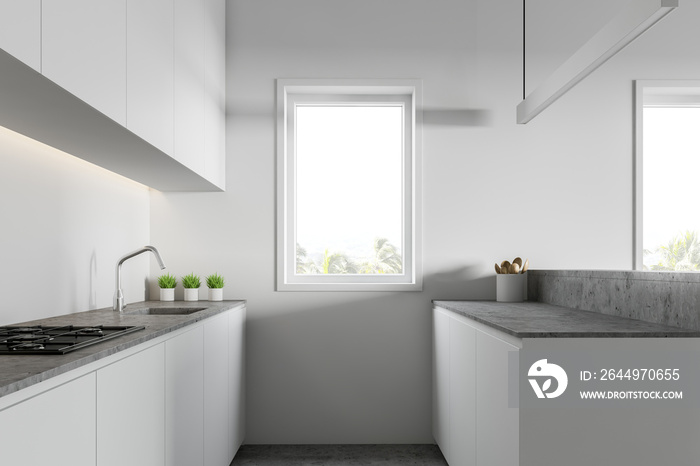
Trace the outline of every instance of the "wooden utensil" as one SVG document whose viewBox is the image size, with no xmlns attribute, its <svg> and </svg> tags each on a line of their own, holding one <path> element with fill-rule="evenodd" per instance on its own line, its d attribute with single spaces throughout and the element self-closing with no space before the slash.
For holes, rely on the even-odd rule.
<svg viewBox="0 0 700 466">
<path fill-rule="evenodd" d="M 502 273 L 507 274 L 509 273 L 511 263 L 509 261 L 505 260 L 500 265 L 502 272 Z"/>
<path fill-rule="evenodd" d="M 520 271 L 520 266 L 516 263 L 512 263 L 510 268 L 509 273 L 514 274 L 518 274 Z"/>
<path fill-rule="evenodd" d="M 495 266 L 495 270 L 497 274 L 501 274 L 502 272 L 502 271 L 499 265 L 496 262 Z"/>
<path fill-rule="evenodd" d="M 518 264 L 518 265 L 521 269 L 523 265 L 523 262 L 521 258 L 520 257 L 516 257 L 513 261 L 513 264 Z"/>
<path fill-rule="evenodd" d="M 528 270 L 529 264 L 529 259 L 526 259 L 524 263 L 520 273 L 524 273 L 523 274 Z"/>
</svg>

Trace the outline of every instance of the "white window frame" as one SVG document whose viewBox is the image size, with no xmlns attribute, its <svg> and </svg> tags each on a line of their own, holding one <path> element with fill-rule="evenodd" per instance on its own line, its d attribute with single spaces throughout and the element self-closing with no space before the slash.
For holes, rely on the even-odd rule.
<svg viewBox="0 0 700 466">
<path fill-rule="evenodd" d="M 635 130 L 634 153 L 634 191 L 633 196 L 634 200 L 633 266 L 634 270 L 643 270 L 643 110 L 645 106 L 645 95 L 647 101 L 646 106 L 673 107 L 700 107 L 700 80 L 635 80 Z"/>
<path fill-rule="evenodd" d="M 422 291 L 421 209 L 422 85 L 421 80 L 352 80 L 330 79 L 277 79 L 277 86 L 277 264 L 276 291 Z M 403 184 L 403 274 L 296 274 L 295 204 L 294 125 L 295 106 L 309 103 L 364 105 L 372 103 L 403 106 L 406 121 L 404 135 Z"/>
</svg>

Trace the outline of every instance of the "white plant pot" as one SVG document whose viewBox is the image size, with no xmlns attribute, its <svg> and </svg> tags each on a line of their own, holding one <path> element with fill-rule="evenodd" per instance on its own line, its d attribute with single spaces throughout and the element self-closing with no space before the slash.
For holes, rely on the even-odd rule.
<svg viewBox="0 0 700 466">
<path fill-rule="evenodd" d="M 497 292 L 496 301 L 501 302 L 522 302 L 527 298 L 526 293 L 527 293 L 526 280 L 527 273 L 523 274 L 497 274 Z"/>
<path fill-rule="evenodd" d="M 174 288 L 161 288 L 160 291 L 160 301 L 174 301 Z"/>
<path fill-rule="evenodd" d="M 199 295 L 199 289 L 188 288 L 184 288 L 184 301 L 198 301 Z"/>
<path fill-rule="evenodd" d="M 208 291 L 208 301 L 222 301 L 223 299 L 223 288 L 210 288 Z"/>
</svg>

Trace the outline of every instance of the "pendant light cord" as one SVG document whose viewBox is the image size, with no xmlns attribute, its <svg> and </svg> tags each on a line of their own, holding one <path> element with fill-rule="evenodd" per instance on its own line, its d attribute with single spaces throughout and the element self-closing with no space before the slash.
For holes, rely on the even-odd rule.
<svg viewBox="0 0 700 466">
<path fill-rule="evenodd" d="M 526 0 L 523 0 L 523 57 L 522 64 L 523 74 L 522 78 L 523 94 L 523 101 L 526 97 Z"/>
</svg>

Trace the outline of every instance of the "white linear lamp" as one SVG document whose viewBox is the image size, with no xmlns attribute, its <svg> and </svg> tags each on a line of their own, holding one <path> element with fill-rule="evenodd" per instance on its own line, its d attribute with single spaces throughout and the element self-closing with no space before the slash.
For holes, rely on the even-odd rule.
<svg viewBox="0 0 700 466">
<path fill-rule="evenodd" d="M 523 124 L 527 123 L 610 58 L 629 44 L 673 10 L 678 7 L 678 0 L 631 0 L 615 17 L 571 56 L 556 70 L 549 76 L 517 106 L 517 124 Z"/>
</svg>

